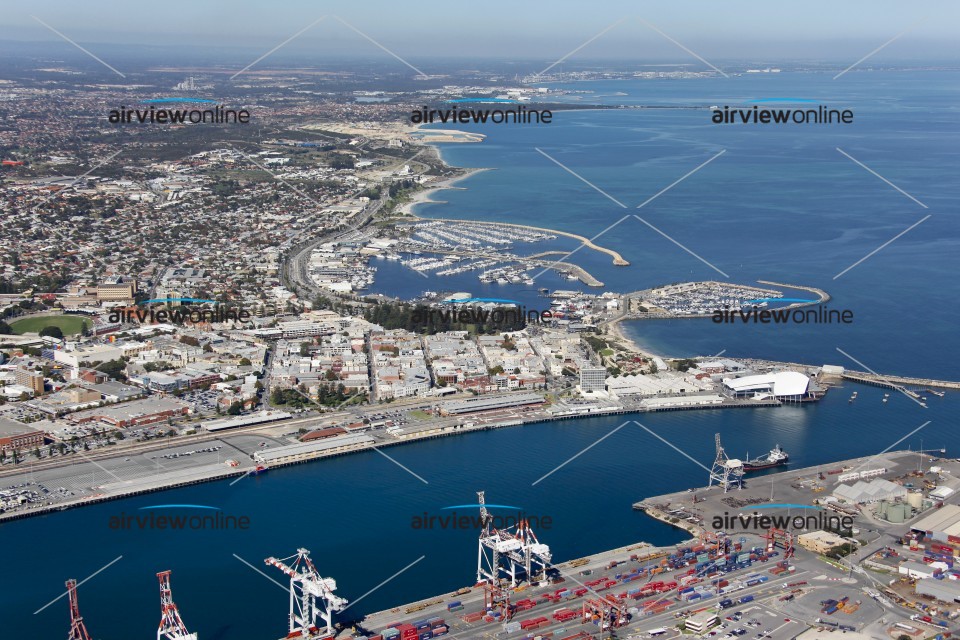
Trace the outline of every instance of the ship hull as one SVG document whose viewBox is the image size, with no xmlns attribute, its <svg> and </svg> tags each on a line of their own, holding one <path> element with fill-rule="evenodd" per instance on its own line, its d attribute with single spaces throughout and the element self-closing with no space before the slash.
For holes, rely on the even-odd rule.
<svg viewBox="0 0 960 640">
<path fill-rule="evenodd" d="M 776 462 L 745 462 L 743 465 L 744 472 L 753 472 L 776 467 L 785 466 L 788 464 L 788 459 L 784 459 Z"/>
</svg>

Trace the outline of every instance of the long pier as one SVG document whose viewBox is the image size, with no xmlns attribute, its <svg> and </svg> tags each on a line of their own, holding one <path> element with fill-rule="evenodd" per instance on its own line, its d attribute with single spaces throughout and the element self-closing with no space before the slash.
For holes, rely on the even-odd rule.
<svg viewBox="0 0 960 640">
<path fill-rule="evenodd" d="M 960 390 L 960 382 L 898 376 L 882 375 L 852 371 L 845 371 L 842 375 L 843 379 L 886 388 L 897 389 L 907 386 L 913 386 L 923 388 L 938 388 L 956 390 Z"/>
</svg>

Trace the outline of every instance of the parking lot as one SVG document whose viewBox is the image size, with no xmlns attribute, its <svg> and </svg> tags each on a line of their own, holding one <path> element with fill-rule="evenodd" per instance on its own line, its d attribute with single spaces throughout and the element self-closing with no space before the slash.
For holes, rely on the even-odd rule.
<svg viewBox="0 0 960 640">
<path fill-rule="evenodd" d="M 104 495 L 104 485 L 116 486 L 122 482 L 147 480 L 155 477 L 159 483 L 167 474 L 180 474 L 193 469 L 221 467 L 227 469 L 236 466 L 241 469 L 252 467 L 251 454 L 262 446 L 275 446 L 288 443 L 280 439 L 254 435 L 239 435 L 201 443 L 172 446 L 157 450 L 91 461 L 78 458 L 73 465 L 31 471 L 25 467 L 23 475 L 7 478 L 9 484 L 0 484 L 0 507 L 8 514 L 45 506 Z"/>
</svg>

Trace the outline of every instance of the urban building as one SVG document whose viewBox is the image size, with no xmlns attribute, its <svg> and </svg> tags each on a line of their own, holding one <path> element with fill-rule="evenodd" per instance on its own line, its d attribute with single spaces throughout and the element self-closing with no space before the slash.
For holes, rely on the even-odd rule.
<svg viewBox="0 0 960 640">
<path fill-rule="evenodd" d="M 42 372 L 36 371 L 22 367 L 18 367 L 14 372 L 16 384 L 21 385 L 30 389 L 34 395 L 41 395 L 44 391 L 44 377 Z"/>
<path fill-rule="evenodd" d="M 96 297 L 98 302 L 132 302 L 135 298 L 137 291 L 137 283 L 135 279 L 122 276 L 114 276 L 105 279 L 103 283 L 99 284 L 96 289 Z"/>
<path fill-rule="evenodd" d="M 585 366 L 580 369 L 580 390 L 584 393 L 606 390 L 606 380 L 608 373 L 606 369 L 602 367 Z"/>
<path fill-rule="evenodd" d="M 35 428 L 29 425 L 4 417 L 0 417 L 0 451 L 8 455 L 13 451 L 32 450 L 44 444 L 46 435 L 44 431 Z"/>
<path fill-rule="evenodd" d="M 828 552 L 831 548 L 845 544 L 849 541 L 838 534 L 821 530 L 797 535 L 797 541 L 799 545 L 815 553 L 822 554 Z"/>
</svg>

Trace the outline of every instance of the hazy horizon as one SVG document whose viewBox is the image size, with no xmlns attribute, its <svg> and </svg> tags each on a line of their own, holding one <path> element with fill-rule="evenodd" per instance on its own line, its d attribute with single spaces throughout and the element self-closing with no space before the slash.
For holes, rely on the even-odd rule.
<svg viewBox="0 0 960 640">
<path fill-rule="evenodd" d="M 337 58 L 390 56 L 364 35 L 405 59 L 556 60 L 569 54 L 568 63 L 601 60 L 692 62 L 695 66 L 705 66 L 682 48 L 686 47 L 707 60 L 828 60 L 851 63 L 894 38 L 870 59 L 873 64 L 922 60 L 956 60 L 956 33 L 960 23 L 960 4 L 941 0 L 915 7 L 891 0 L 805 3 L 801 6 L 758 5 L 742 0 L 706 5 L 688 0 L 667 4 L 613 0 L 596 9 L 574 0 L 561 0 L 550 5 L 489 2 L 479 5 L 447 3 L 414 5 L 374 1 L 362 6 L 328 3 L 318 6 L 305 0 L 293 0 L 269 8 L 248 0 L 203 5 L 175 0 L 143 13 L 128 5 L 119 13 L 114 5 L 97 0 L 79 5 L 61 0 L 40 0 L 25 10 L 8 12 L 0 29 L 0 43 L 46 45 L 52 57 L 73 47 L 38 20 L 82 45 L 107 50 L 120 46 L 198 49 L 235 57 L 241 67 L 286 41 L 270 58 L 275 62 L 297 56 Z"/>
</svg>

